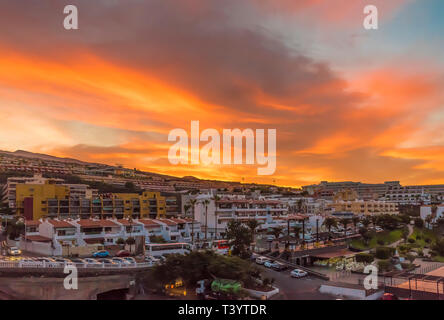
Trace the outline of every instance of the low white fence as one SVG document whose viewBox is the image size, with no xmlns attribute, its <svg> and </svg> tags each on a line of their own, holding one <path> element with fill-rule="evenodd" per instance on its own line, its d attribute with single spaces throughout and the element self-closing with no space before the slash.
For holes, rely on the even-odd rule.
<svg viewBox="0 0 444 320">
<path fill-rule="evenodd" d="M 94 263 L 66 263 L 58 262 L 36 261 L 0 261 L 0 269 L 27 268 L 52 269 L 63 268 L 66 266 L 75 266 L 76 268 L 87 269 L 127 269 L 148 268 L 154 266 L 150 263 L 144 262 L 142 263 L 126 264 Z"/>
</svg>

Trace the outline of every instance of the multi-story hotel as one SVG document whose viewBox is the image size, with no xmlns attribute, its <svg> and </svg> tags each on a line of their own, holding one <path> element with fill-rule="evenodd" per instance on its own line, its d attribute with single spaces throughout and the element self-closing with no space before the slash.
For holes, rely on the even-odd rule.
<svg viewBox="0 0 444 320">
<path fill-rule="evenodd" d="M 15 186 L 16 190 L 16 213 L 22 215 L 28 220 L 37 220 L 43 217 L 50 218 L 59 218 L 63 219 L 70 218 L 122 218 L 126 217 L 141 218 L 154 218 L 165 217 L 166 211 L 165 197 L 161 196 L 159 192 L 128 193 L 104 195 L 100 197 L 86 198 L 78 196 L 78 189 L 73 185 L 46 184 L 18 184 Z M 71 198 L 71 190 L 76 190 L 76 196 Z"/>
<path fill-rule="evenodd" d="M 281 218 L 288 216 L 288 206 L 283 202 L 275 200 L 257 200 L 241 198 L 224 198 L 217 201 L 208 194 L 201 194 L 196 198 L 198 202 L 195 206 L 195 219 L 200 222 L 203 228 L 207 227 L 207 237 L 212 238 L 214 234 L 221 235 L 225 232 L 228 222 L 234 220 L 246 221 L 250 219 L 255 219 L 262 223 L 272 223 Z M 204 202 L 206 200 L 210 201 L 206 206 Z"/>
<path fill-rule="evenodd" d="M 335 212 L 351 212 L 356 215 L 368 215 L 391 214 L 397 214 L 399 213 L 397 204 L 393 202 L 380 201 L 376 200 L 360 200 L 346 201 L 340 200 L 327 205 Z"/>
</svg>

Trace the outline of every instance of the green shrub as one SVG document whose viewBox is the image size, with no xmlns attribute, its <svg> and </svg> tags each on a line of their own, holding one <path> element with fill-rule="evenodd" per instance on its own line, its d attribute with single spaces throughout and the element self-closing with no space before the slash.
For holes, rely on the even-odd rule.
<svg viewBox="0 0 444 320">
<path fill-rule="evenodd" d="M 430 244 L 431 243 L 431 239 L 427 237 L 426 236 L 425 241 L 426 243 Z"/>
<path fill-rule="evenodd" d="M 368 253 L 360 253 L 355 256 L 356 260 L 356 262 L 370 263 L 373 262 L 374 258 L 374 256 L 372 254 Z"/>
<path fill-rule="evenodd" d="M 382 246 L 382 245 L 386 244 L 385 243 L 383 239 L 378 239 L 377 242 L 377 244 Z"/>
<path fill-rule="evenodd" d="M 424 221 L 420 218 L 415 218 L 414 222 L 415 226 L 419 228 L 423 228 L 424 224 Z"/>
<path fill-rule="evenodd" d="M 414 243 L 416 242 L 414 238 L 408 238 L 408 242 L 413 244 Z"/>
<path fill-rule="evenodd" d="M 388 260 L 382 260 L 378 261 L 378 267 L 379 271 L 385 272 L 383 271 L 388 271 L 390 270 L 392 266 L 390 261 Z"/>
<path fill-rule="evenodd" d="M 381 259 L 388 259 L 393 255 L 395 250 L 394 248 L 386 247 L 378 247 L 376 248 L 376 252 L 375 254 L 376 258 Z"/>
</svg>

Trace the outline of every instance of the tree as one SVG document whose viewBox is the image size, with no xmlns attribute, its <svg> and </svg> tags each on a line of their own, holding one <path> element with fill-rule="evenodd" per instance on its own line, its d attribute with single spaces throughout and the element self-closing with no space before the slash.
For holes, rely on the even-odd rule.
<svg viewBox="0 0 444 320">
<path fill-rule="evenodd" d="M 210 200 L 208 199 L 204 199 L 206 200 L 203 200 L 202 204 L 204 205 L 205 209 L 205 240 L 207 240 L 208 220 L 207 222 L 208 214 L 208 205 L 210 204 Z"/>
<path fill-rule="evenodd" d="M 123 238 L 119 238 L 116 240 L 116 244 L 121 245 L 125 244 L 125 240 Z"/>
<path fill-rule="evenodd" d="M 344 237 L 346 237 L 346 235 L 347 227 L 351 220 L 347 218 L 343 218 L 340 220 L 340 224 L 342 224 L 344 228 Z"/>
<path fill-rule="evenodd" d="M 430 228 L 431 222 L 432 224 L 433 219 L 432 215 L 428 215 L 425 219 L 425 221 L 427 224 L 427 228 Z"/>
<path fill-rule="evenodd" d="M 363 226 L 366 228 L 369 228 L 367 227 L 371 224 L 371 220 L 367 217 L 365 217 L 362 221 Z"/>
<path fill-rule="evenodd" d="M 324 220 L 323 225 L 328 229 L 329 235 L 329 240 L 331 237 L 331 228 L 337 226 L 337 220 L 334 218 L 332 217 L 328 217 Z"/>
<path fill-rule="evenodd" d="M 410 264 L 413 264 L 414 260 L 415 260 L 415 256 L 411 254 L 407 254 L 406 258 L 410 261 Z"/>
<path fill-rule="evenodd" d="M 232 254 L 238 256 L 242 258 L 247 258 L 251 255 L 247 253 L 246 247 L 247 249 L 250 244 L 251 236 L 248 227 L 247 227 L 239 221 L 235 220 L 228 221 L 226 232 L 226 236 L 229 241 L 229 244 L 232 248 Z"/>
<path fill-rule="evenodd" d="M 214 201 L 216 209 L 215 209 L 214 213 L 215 217 L 214 226 L 215 229 L 213 235 L 213 239 L 216 239 L 217 235 L 217 229 L 218 223 L 217 214 L 218 216 L 217 204 L 220 199 L 221 198 L 217 195 L 214 195 L 212 198 L 213 202 Z"/>
<path fill-rule="evenodd" d="M 256 230 L 259 225 L 258 221 L 255 219 L 250 219 L 245 223 L 248 228 L 249 228 L 251 237 L 251 242 L 254 242 L 254 238 L 256 231 Z"/>
<path fill-rule="evenodd" d="M 136 188 L 133 182 L 129 181 L 125 183 L 125 190 L 126 188 L 129 192 L 133 192 L 137 189 Z"/>
<path fill-rule="evenodd" d="M 358 216 L 354 216 L 352 219 L 352 222 L 354 226 L 354 230 L 356 234 L 357 228 L 357 226 L 360 221 L 360 218 Z"/>
<path fill-rule="evenodd" d="M 374 229 L 376 229 L 376 224 L 378 220 L 378 217 L 376 215 L 372 215 L 370 218 L 371 221 Z"/>
<path fill-rule="evenodd" d="M 191 233 L 192 241 L 192 246 L 194 246 L 194 231 L 195 213 L 195 206 L 197 202 L 197 199 L 191 199 L 189 200 L 192 212 L 192 235 Z"/>
<path fill-rule="evenodd" d="M 423 228 L 424 224 L 424 221 L 420 218 L 415 218 L 414 223 L 417 228 Z"/>
<path fill-rule="evenodd" d="M 131 245 L 135 244 L 135 239 L 133 237 L 129 237 L 128 239 L 127 237 L 126 244 Z"/>
<path fill-rule="evenodd" d="M 365 245 L 368 246 L 369 241 L 372 237 L 372 236 L 368 229 L 364 227 L 365 228 L 360 228 L 359 232 L 363 238 Z"/>
<path fill-rule="evenodd" d="M 277 240 L 280 236 L 283 230 L 283 228 L 281 227 L 276 227 L 272 229 L 271 234 L 274 235 L 275 239 Z"/>
<path fill-rule="evenodd" d="M 407 243 L 408 235 L 409 237 L 409 232 L 408 228 L 404 227 L 406 228 L 403 228 L 402 233 L 402 238 L 404 241 L 404 243 Z"/>
</svg>

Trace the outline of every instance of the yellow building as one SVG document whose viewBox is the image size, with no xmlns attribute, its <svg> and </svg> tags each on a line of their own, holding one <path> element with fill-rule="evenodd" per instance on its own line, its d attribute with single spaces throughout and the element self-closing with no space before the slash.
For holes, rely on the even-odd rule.
<svg viewBox="0 0 444 320">
<path fill-rule="evenodd" d="M 354 201 L 337 201 L 327 206 L 333 209 L 337 212 L 351 212 L 357 215 L 368 215 L 391 214 L 399 214 L 397 204 L 393 202 L 379 201 L 372 200 L 368 201 L 360 200 L 356 200 Z"/>
<path fill-rule="evenodd" d="M 159 192 L 143 192 L 142 195 L 135 193 L 117 193 L 113 194 L 114 200 L 118 199 L 123 201 L 123 209 L 124 217 L 129 217 L 129 216 L 145 218 L 162 218 L 166 216 L 165 201 L 165 197 L 161 196 Z"/>
<path fill-rule="evenodd" d="M 17 214 L 24 216 L 28 220 L 37 220 L 44 216 L 50 215 L 56 212 L 51 212 L 51 210 L 64 211 L 63 207 L 65 207 L 69 214 L 69 187 L 60 185 L 50 184 L 17 184 L 16 189 L 16 202 Z M 57 208 L 51 208 L 50 200 L 54 200 L 57 201 Z"/>
</svg>

